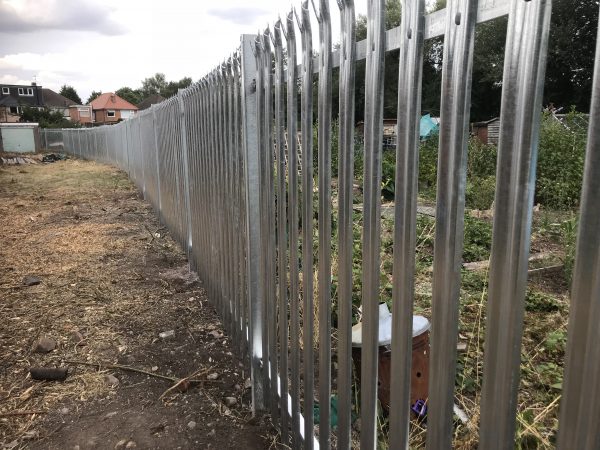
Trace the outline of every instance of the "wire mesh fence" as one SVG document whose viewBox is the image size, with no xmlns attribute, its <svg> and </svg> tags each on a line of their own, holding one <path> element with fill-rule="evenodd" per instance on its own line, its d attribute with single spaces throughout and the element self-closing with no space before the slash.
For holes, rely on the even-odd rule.
<svg viewBox="0 0 600 450">
<path fill-rule="evenodd" d="M 509 448 L 514 445 L 524 306 L 530 243 L 538 136 L 551 7 L 551 0 L 449 0 L 446 9 L 425 15 L 425 0 L 402 0 L 402 23 L 397 29 L 384 30 L 384 1 L 369 1 L 366 39 L 357 43 L 353 0 L 339 0 L 341 31 L 338 49 L 333 50 L 329 2 L 322 0 L 313 6 L 319 31 L 318 56 L 313 55 L 313 18 L 307 1 L 263 33 L 242 36 L 240 48 L 225 63 L 179 94 L 117 125 L 75 130 L 44 130 L 43 141 L 47 149 L 61 148 L 80 157 L 115 165 L 126 171 L 188 254 L 191 267 L 197 271 L 240 352 L 250 358 L 254 410 L 268 410 L 280 426 L 282 441 L 294 448 L 374 448 L 382 444 L 378 422 L 378 353 L 380 329 L 381 172 L 383 125 L 383 79 L 386 51 L 399 50 L 398 105 L 395 178 L 391 375 L 388 448 L 408 447 L 411 398 L 412 329 L 415 277 L 419 128 L 423 50 L 426 40 L 444 35 L 433 272 L 431 341 L 427 407 L 427 448 L 452 448 L 454 430 L 453 415 L 459 320 L 460 273 L 464 231 L 466 162 L 475 24 L 508 15 L 491 260 L 490 264 L 479 434 L 480 448 Z M 598 236 L 600 175 L 598 125 L 600 118 L 600 69 L 596 66 L 584 180 L 558 444 L 559 448 L 596 448 L 600 443 L 598 402 L 590 401 L 600 388 L 597 325 L 600 318 L 600 243 Z M 362 230 L 358 251 L 353 238 L 353 205 L 355 142 L 355 85 L 357 61 L 365 59 L 364 158 Z M 362 340 L 359 376 L 353 376 L 352 326 L 357 316 L 351 300 L 358 285 L 361 299 Z M 338 172 L 332 174 L 332 70 L 339 69 Z M 360 279 L 354 276 L 353 256 L 362 255 Z M 352 424 L 354 410 L 360 413 L 360 432 Z M 316 147 L 312 136 L 315 119 L 318 123 Z M 313 89 L 317 99 L 316 118 L 313 112 Z"/>
</svg>

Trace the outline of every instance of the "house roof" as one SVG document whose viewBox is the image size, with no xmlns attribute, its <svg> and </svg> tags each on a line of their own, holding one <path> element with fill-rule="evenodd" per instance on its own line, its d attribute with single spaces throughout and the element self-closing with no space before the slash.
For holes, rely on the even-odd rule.
<svg viewBox="0 0 600 450">
<path fill-rule="evenodd" d="M 165 100 L 165 98 L 158 94 L 152 94 L 140 102 L 137 106 L 139 110 L 143 110 L 149 108 L 151 105 L 159 103 Z"/>
<path fill-rule="evenodd" d="M 132 104 L 115 94 L 110 92 L 102 94 L 90 103 L 93 110 L 104 110 L 108 109 L 113 110 L 139 110 L 136 106 Z"/>
<path fill-rule="evenodd" d="M 0 94 L 0 106 L 4 107 L 21 106 L 37 106 L 35 107 L 43 106 L 42 91 L 41 87 L 34 84 L 30 85 L 13 85 L 1 84 L 2 88 L 6 87 L 10 88 L 9 94 Z M 33 95 L 18 95 L 18 89 L 22 89 L 33 89 Z"/>
<path fill-rule="evenodd" d="M 15 97 L 11 96 L 2 96 L 4 97 L 0 97 L 0 106 L 4 106 L 9 107 L 14 106 L 18 106 L 20 105 L 18 101 Z"/>
<path fill-rule="evenodd" d="M 42 94 L 44 105 L 50 107 L 67 107 L 72 105 L 76 105 L 76 103 L 70 99 L 65 97 L 60 94 L 55 92 L 51 89 L 43 88 L 42 90 Z"/>
</svg>

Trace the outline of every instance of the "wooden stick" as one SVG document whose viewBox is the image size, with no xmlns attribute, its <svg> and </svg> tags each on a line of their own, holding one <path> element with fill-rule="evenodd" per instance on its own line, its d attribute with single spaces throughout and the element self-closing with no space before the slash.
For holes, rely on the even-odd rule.
<svg viewBox="0 0 600 450">
<path fill-rule="evenodd" d="M 222 380 L 206 380 L 190 379 L 191 376 L 196 376 L 202 372 L 208 371 L 209 369 L 195 373 L 189 377 L 181 379 L 176 377 L 171 377 L 128 366 L 116 364 L 102 363 L 95 363 L 83 361 L 69 360 L 63 361 L 68 364 L 83 365 L 91 366 L 101 368 L 115 369 L 139 373 L 177 383 L 185 380 L 194 383 L 220 383 Z"/>
<path fill-rule="evenodd" d="M 193 377 L 202 375 L 206 373 L 211 370 L 212 370 L 212 367 L 207 369 L 197 371 L 191 375 L 187 377 L 181 379 L 176 383 L 165 391 L 163 393 L 159 398 L 159 400 L 161 399 L 170 392 L 174 390 L 182 385 L 186 383 L 193 382 L 194 382 Z"/>
<path fill-rule="evenodd" d="M 30 411 L 14 411 L 6 413 L 0 413 L 0 417 L 8 417 L 25 415 L 42 414 L 46 414 L 47 412 L 48 411 L 37 410 L 34 410 Z"/>
<path fill-rule="evenodd" d="M 178 381 L 179 379 L 175 377 L 171 377 L 151 372 L 145 370 L 123 365 L 116 364 L 100 363 L 87 362 L 83 361 L 70 360 L 66 360 L 63 362 L 70 364 L 83 365 L 92 366 L 100 368 L 105 367 L 105 368 L 122 370 L 139 373 L 174 382 Z"/>
</svg>

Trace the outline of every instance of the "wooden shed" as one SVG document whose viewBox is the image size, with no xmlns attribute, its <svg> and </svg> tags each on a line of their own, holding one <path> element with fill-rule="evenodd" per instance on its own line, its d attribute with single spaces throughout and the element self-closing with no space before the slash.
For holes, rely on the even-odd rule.
<svg viewBox="0 0 600 450">
<path fill-rule="evenodd" d="M 486 121 L 476 122 L 471 125 L 471 134 L 476 137 L 484 144 L 489 144 L 498 145 L 499 137 L 500 123 L 500 119 L 497 117 Z"/>
</svg>

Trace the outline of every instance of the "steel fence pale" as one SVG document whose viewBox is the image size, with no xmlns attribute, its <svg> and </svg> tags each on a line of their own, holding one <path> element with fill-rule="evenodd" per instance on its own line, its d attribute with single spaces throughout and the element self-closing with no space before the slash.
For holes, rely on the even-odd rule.
<svg viewBox="0 0 600 450">
<path fill-rule="evenodd" d="M 415 280 L 419 128 L 424 42 L 434 37 L 444 36 L 433 273 L 432 318 L 427 433 L 427 448 L 437 450 L 452 447 L 460 283 L 464 228 L 466 161 L 475 25 L 508 14 L 489 284 L 479 442 L 481 449 L 514 447 L 524 305 L 531 227 L 541 103 L 552 0 L 449 0 L 445 9 L 425 15 L 425 0 L 401 0 L 401 26 L 385 31 L 383 0 L 368 0 L 367 38 L 357 43 L 354 0 L 337 0 L 341 30 L 338 49 L 333 47 L 329 1 L 312 2 L 319 29 L 318 54 L 313 54 L 311 13 L 307 0 L 281 20 L 255 35 L 242 35 L 240 48 L 206 76 L 169 99 L 115 125 L 81 129 L 41 130 L 42 147 L 117 166 L 128 174 L 188 256 L 191 270 L 197 272 L 236 349 L 250 363 L 253 412 L 268 411 L 281 430 L 281 442 L 294 448 L 376 448 L 382 439 L 378 427 L 378 356 L 381 231 L 381 184 L 384 68 L 386 51 L 399 50 L 393 254 L 391 374 L 388 448 L 407 448 L 409 440 L 412 327 Z M 600 167 L 598 126 L 600 119 L 600 45 L 597 50 L 582 198 L 557 448 L 598 448 L 600 435 L 594 426 L 600 416 L 600 405 L 592 400 L 600 390 L 598 332 L 600 289 L 599 285 Z M 353 200 L 356 61 L 365 59 L 363 213 L 361 277 L 362 339 L 360 376 L 354 380 L 352 339 L 354 280 Z M 332 174 L 332 109 L 334 68 L 339 68 L 338 173 Z M 352 431 L 353 410 L 360 410 L 360 437 Z M 296 35 L 301 39 L 301 60 L 298 65 Z M 318 129 L 317 144 L 313 149 L 313 128 Z M 337 202 L 332 187 L 337 174 Z M 332 223 L 337 217 L 337 243 Z M 337 395 L 337 412 L 330 406 Z M 314 117 L 313 93 L 318 98 Z"/>
</svg>

